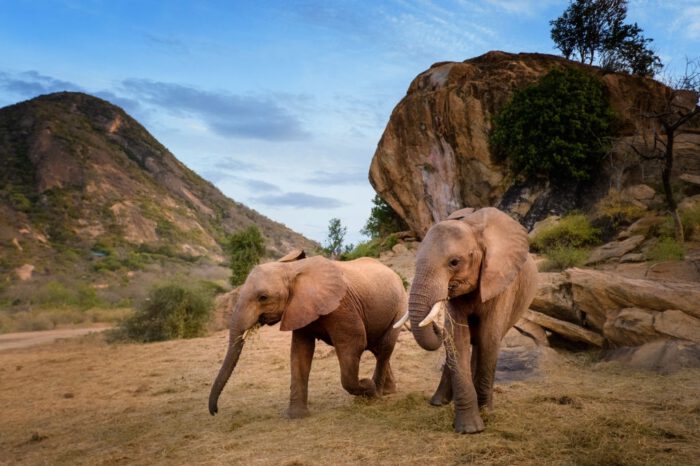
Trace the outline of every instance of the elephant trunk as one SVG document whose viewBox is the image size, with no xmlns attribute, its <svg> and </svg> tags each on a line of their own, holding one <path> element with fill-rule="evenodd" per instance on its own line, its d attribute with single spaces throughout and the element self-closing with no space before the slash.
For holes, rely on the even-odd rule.
<svg viewBox="0 0 700 466">
<path fill-rule="evenodd" d="M 222 365 L 211 389 L 209 400 L 209 411 L 211 415 L 215 415 L 218 410 L 218 399 L 223 389 L 235 368 L 244 344 L 244 336 L 245 332 L 232 328 L 229 335 L 229 343 L 227 352 Z"/>
<path fill-rule="evenodd" d="M 424 349 L 431 351 L 437 350 L 442 345 L 443 337 L 442 332 L 435 322 L 433 322 L 421 328 L 419 325 L 426 317 L 433 306 L 440 301 L 446 299 L 447 295 L 447 284 L 443 288 L 432 272 L 423 270 L 419 263 L 417 270 L 417 274 L 413 281 L 411 288 L 409 300 L 409 314 L 411 322 L 411 329 L 416 342 Z"/>
</svg>

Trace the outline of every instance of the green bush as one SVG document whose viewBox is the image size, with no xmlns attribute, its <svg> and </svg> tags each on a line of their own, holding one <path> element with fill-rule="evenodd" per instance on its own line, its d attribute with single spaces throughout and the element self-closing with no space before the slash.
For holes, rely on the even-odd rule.
<svg viewBox="0 0 700 466">
<path fill-rule="evenodd" d="M 685 253 L 683 245 L 679 243 L 672 237 L 663 237 L 653 246 L 649 250 L 647 253 L 647 257 L 649 260 L 656 261 L 681 260 L 684 258 Z"/>
<path fill-rule="evenodd" d="M 230 256 L 230 266 L 232 271 L 232 275 L 230 281 L 233 286 L 238 286 L 243 284 L 248 274 L 253 267 L 258 264 L 264 253 L 264 240 L 260 231 L 257 226 L 252 225 L 246 229 L 242 230 L 231 235 L 228 239 L 227 249 Z"/>
<path fill-rule="evenodd" d="M 585 262 L 590 252 L 587 248 L 580 248 L 569 246 L 556 246 L 545 253 L 547 260 L 542 271 L 557 271 L 569 268 L 582 266 Z"/>
<path fill-rule="evenodd" d="M 573 68 L 552 70 L 533 85 L 515 91 L 511 99 L 495 117 L 490 141 L 495 150 L 496 154 L 508 160 L 511 169 L 515 174 L 544 177 L 556 180 L 561 183 L 571 180 L 589 180 L 597 170 L 608 149 L 613 117 L 603 86 L 597 78 Z"/>
<path fill-rule="evenodd" d="M 204 292 L 186 288 L 175 284 L 170 284 L 153 288 L 148 297 L 131 317 L 123 321 L 116 333 L 111 336 L 116 339 L 121 338 L 142 342 L 161 341 L 182 338 L 191 338 L 203 335 L 212 310 L 212 296 Z"/>
<path fill-rule="evenodd" d="M 541 231 L 532 239 L 531 244 L 534 251 L 545 253 L 556 248 L 566 247 L 579 248 L 598 244 L 600 240 L 599 235 L 599 230 L 591 225 L 588 219 L 583 214 L 571 214 L 564 217 L 557 223 L 545 228 Z"/>
<path fill-rule="evenodd" d="M 396 213 L 392 207 L 377 194 L 372 201 L 374 205 L 371 210 L 370 215 L 361 233 L 368 236 L 373 239 L 384 237 L 395 232 L 407 230 L 408 227 L 404 220 Z"/>
</svg>

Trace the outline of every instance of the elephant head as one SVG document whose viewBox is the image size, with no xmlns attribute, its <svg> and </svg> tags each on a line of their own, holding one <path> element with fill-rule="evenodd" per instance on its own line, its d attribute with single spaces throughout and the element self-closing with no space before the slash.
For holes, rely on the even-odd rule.
<svg viewBox="0 0 700 466">
<path fill-rule="evenodd" d="M 322 257 L 305 258 L 303 250 L 288 254 L 279 261 L 258 265 L 253 269 L 240 289 L 240 293 L 231 317 L 228 349 L 220 370 L 211 390 L 209 400 L 209 411 L 213 415 L 218 411 L 217 404 L 220 394 L 235 368 L 249 330 L 258 325 L 273 325 L 280 322 L 280 330 L 294 330 L 304 327 L 320 317 L 337 309 L 347 290 L 347 286 L 340 271 L 331 261 Z"/>
<path fill-rule="evenodd" d="M 417 252 L 415 277 L 410 290 L 409 311 L 412 332 L 418 344 L 426 350 L 436 350 L 442 345 L 443 334 L 434 320 L 441 306 L 449 299 L 472 293 L 479 302 L 485 302 L 499 296 L 515 278 L 528 257 L 528 240 L 524 228 L 506 214 L 494 208 L 484 208 L 479 210 L 463 209 L 453 213 L 448 219 L 435 225 L 428 231 Z"/>
</svg>

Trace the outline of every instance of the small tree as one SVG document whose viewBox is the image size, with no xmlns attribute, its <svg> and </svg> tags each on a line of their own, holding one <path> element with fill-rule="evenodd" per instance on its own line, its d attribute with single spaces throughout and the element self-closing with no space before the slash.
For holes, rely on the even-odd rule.
<svg viewBox="0 0 700 466">
<path fill-rule="evenodd" d="M 333 259 L 337 259 L 344 250 L 343 247 L 344 239 L 347 231 L 346 227 L 342 226 L 340 219 L 336 218 L 332 218 L 329 222 L 328 233 L 326 243 L 325 252 Z"/>
<path fill-rule="evenodd" d="M 677 78 L 670 78 L 665 81 L 669 89 L 665 97 L 663 108 L 657 111 L 641 113 L 652 122 L 652 142 L 648 142 L 644 134 L 641 149 L 634 144 L 630 147 L 642 158 L 648 160 L 659 160 L 664 164 L 661 172 L 663 189 L 667 207 L 674 221 L 675 238 L 681 244 L 684 240 L 684 234 L 682 222 L 674 196 L 670 181 L 674 160 L 674 144 L 679 133 L 690 124 L 698 119 L 700 114 L 700 57 L 693 60 L 687 60 L 684 74 Z"/>
<path fill-rule="evenodd" d="M 380 238 L 399 231 L 407 230 L 408 226 L 405 222 L 388 203 L 377 194 L 373 198 L 373 206 L 369 217 L 361 233 L 373 239 Z"/>
<path fill-rule="evenodd" d="M 509 161 L 511 168 L 515 174 L 546 177 L 557 183 L 590 179 L 598 168 L 608 149 L 613 116 L 601 83 L 593 76 L 572 68 L 552 70 L 533 85 L 516 91 L 511 99 L 495 117 L 490 141 L 497 151 Z"/>
<path fill-rule="evenodd" d="M 233 286 L 238 286 L 242 284 L 253 267 L 258 264 L 264 253 L 264 240 L 257 226 L 252 225 L 249 227 L 233 234 L 229 237 L 227 247 L 230 257 L 230 266 L 232 271 L 232 275 L 230 281 Z"/>
<path fill-rule="evenodd" d="M 573 0 L 561 16 L 555 20 L 550 21 L 551 28 L 551 37 L 557 47 L 567 59 L 575 58 L 582 63 L 592 64 L 597 63 L 601 66 L 612 71 L 623 71 L 643 76 L 653 76 L 661 67 L 661 62 L 650 47 L 652 40 L 644 37 L 641 28 L 636 24 L 624 24 L 627 13 L 627 0 Z"/>
</svg>

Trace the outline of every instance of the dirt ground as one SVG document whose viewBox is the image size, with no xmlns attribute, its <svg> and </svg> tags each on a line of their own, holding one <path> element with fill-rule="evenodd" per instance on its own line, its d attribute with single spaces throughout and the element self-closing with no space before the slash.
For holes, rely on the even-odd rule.
<svg viewBox="0 0 700 466">
<path fill-rule="evenodd" d="M 43 331 L 23 332 L 0 334 L 0 351 L 22 348 L 26 348 L 55 342 L 57 340 L 78 337 L 109 328 L 107 324 L 97 324 L 87 328 L 66 328 Z"/>
<path fill-rule="evenodd" d="M 262 329 L 247 343 L 233 377 L 221 396 L 218 415 L 212 418 L 207 411 L 208 392 L 224 355 L 227 333 L 223 331 L 204 338 L 149 344 L 106 344 L 102 335 L 91 335 L 31 348 L 6 350 L 0 354 L 0 464 L 259 464 L 264 465 L 393 464 L 572 464 L 696 464 L 700 455 L 700 371 L 695 370 L 664 377 L 591 362 L 589 355 L 561 356 L 538 379 L 498 384 L 494 411 L 486 416 L 486 432 L 473 436 L 461 436 L 451 432 L 452 407 L 433 408 L 426 403 L 438 381 L 443 351 L 428 353 L 417 347 L 408 333 L 402 333 L 393 361 L 400 392 L 377 401 L 353 398 L 340 387 L 338 364 L 332 349 L 319 341 L 310 379 L 310 418 L 289 421 L 281 416 L 289 397 L 289 334 L 275 327 Z M 365 376 L 371 375 L 372 361 L 368 354 L 361 370 Z"/>
</svg>

